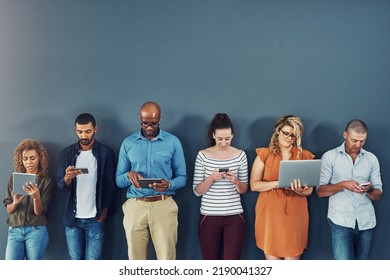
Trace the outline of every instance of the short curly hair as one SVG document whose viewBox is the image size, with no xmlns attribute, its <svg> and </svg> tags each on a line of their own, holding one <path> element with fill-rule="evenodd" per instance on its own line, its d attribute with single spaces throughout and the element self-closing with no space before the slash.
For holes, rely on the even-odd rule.
<svg viewBox="0 0 390 280">
<path fill-rule="evenodd" d="M 47 151 L 45 147 L 39 142 L 35 140 L 29 139 L 25 139 L 19 143 L 19 145 L 15 148 L 13 160 L 15 171 L 22 173 L 26 173 L 26 169 L 23 164 L 23 151 L 35 150 L 37 153 L 39 158 L 38 171 L 38 176 L 47 176 L 49 167 L 49 159 Z"/>
</svg>

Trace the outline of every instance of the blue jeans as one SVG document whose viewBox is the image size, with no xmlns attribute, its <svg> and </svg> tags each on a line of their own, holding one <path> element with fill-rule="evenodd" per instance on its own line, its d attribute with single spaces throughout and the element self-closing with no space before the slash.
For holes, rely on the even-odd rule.
<svg viewBox="0 0 390 280">
<path fill-rule="evenodd" d="M 9 227 L 8 232 L 8 237 L 5 256 L 5 260 L 42 260 L 44 256 L 49 240 L 49 238 L 46 226 L 23 226 L 21 227 Z"/>
<path fill-rule="evenodd" d="M 372 238 L 373 229 L 363 230 L 359 230 L 357 226 L 354 229 L 337 225 L 333 223 L 329 218 L 328 220 L 331 227 L 332 241 L 332 246 L 334 258 L 336 260 L 367 260 L 368 258 L 369 251 Z"/>
<path fill-rule="evenodd" d="M 95 218 L 87 219 L 80 219 L 76 218 L 73 227 L 65 226 L 65 232 L 68 250 L 69 258 L 73 260 L 98 260 L 102 259 L 103 253 L 103 249 L 106 233 L 105 226 L 105 222 L 98 222 Z"/>
</svg>

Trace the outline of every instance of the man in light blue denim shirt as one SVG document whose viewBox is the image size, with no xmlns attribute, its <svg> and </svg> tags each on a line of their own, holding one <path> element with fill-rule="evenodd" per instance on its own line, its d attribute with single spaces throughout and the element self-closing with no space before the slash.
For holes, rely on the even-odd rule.
<svg viewBox="0 0 390 280">
<path fill-rule="evenodd" d="M 123 224 L 127 239 L 129 259 L 143 260 L 147 258 L 147 246 L 151 237 L 156 253 L 157 259 L 166 260 L 176 259 L 176 248 L 178 219 L 177 221 L 178 207 L 172 197 L 178 189 L 186 186 L 186 165 L 182 145 L 177 137 L 159 128 L 161 117 L 161 108 L 156 102 L 146 102 L 141 106 L 139 115 L 141 127 L 139 131 L 125 138 L 120 149 L 116 174 L 116 183 L 119 188 L 127 188 L 126 201 L 122 207 L 124 215 Z M 142 178 L 159 178 L 160 181 L 144 185 L 139 184 Z"/>
<path fill-rule="evenodd" d="M 329 197 L 328 216 L 328 220 L 331 227 L 332 237 L 332 246 L 334 259 L 339 259 L 350 260 L 356 259 L 363 260 L 368 258 L 369 251 L 371 243 L 373 230 L 376 224 L 375 211 L 372 202 L 380 199 L 382 194 L 382 183 L 380 175 L 380 166 L 377 158 L 374 154 L 367 151 L 362 148 L 366 141 L 367 137 L 367 126 L 363 121 L 355 119 L 348 123 L 343 134 L 345 141 L 342 145 L 325 153 L 322 157 L 322 167 L 321 172 L 320 185 L 317 189 L 317 193 L 319 197 Z"/>
</svg>

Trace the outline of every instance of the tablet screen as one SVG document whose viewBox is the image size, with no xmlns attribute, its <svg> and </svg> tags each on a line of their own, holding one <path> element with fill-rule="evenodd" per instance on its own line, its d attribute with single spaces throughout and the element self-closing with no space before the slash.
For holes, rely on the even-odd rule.
<svg viewBox="0 0 390 280">
<path fill-rule="evenodd" d="M 143 188 L 149 188 L 149 184 L 157 183 L 161 183 L 162 182 L 162 178 L 140 178 L 139 181 L 140 186 Z"/>
<path fill-rule="evenodd" d="M 36 176 L 35 174 L 31 174 L 23 173 L 13 172 L 13 192 L 16 194 L 22 195 L 26 195 L 27 194 L 23 189 L 24 185 L 25 185 L 31 182 L 34 183 L 36 183 Z"/>
</svg>

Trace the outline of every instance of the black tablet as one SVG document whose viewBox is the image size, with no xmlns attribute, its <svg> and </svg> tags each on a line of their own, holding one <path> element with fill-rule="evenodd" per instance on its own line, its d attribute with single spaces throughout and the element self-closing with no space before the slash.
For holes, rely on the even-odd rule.
<svg viewBox="0 0 390 280">
<path fill-rule="evenodd" d="M 156 183 L 160 183 L 162 182 L 162 178 L 141 178 L 138 180 L 141 187 L 144 188 L 148 188 L 150 184 Z"/>
</svg>

